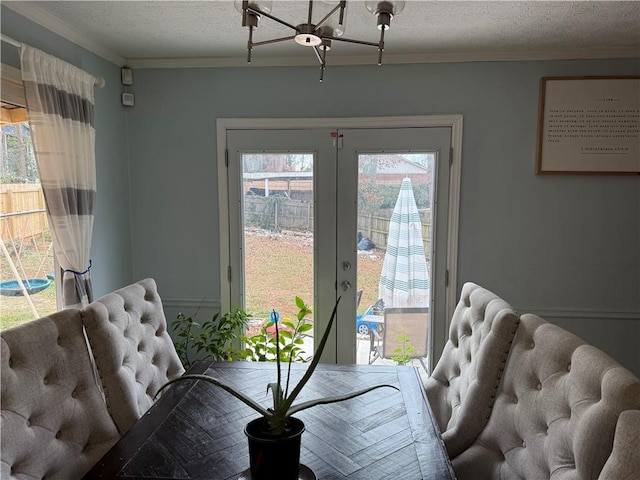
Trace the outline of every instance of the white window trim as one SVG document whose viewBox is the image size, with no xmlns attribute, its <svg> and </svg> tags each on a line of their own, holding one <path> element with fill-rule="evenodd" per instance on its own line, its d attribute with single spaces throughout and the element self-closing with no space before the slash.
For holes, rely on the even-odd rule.
<svg viewBox="0 0 640 480">
<path fill-rule="evenodd" d="M 3 63 L 2 62 L 0 71 L 1 83 L 2 101 L 19 106 L 26 107 L 26 103 L 21 73 L 21 70 Z"/>
</svg>

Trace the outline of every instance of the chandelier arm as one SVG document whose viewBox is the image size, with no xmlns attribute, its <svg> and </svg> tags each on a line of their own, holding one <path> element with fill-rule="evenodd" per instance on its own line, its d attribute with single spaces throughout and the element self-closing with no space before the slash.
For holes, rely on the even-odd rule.
<svg viewBox="0 0 640 480">
<path fill-rule="evenodd" d="M 323 61 L 322 56 L 318 47 L 319 46 L 313 46 L 314 53 L 316 54 L 316 57 L 322 67 L 323 64 Z"/>
<path fill-rule="evenodd" d="M 378 43 L 363 41 L 352 39 L 342 37 L 324 36 L 321 38 L 325 38 L 329 39 L 348 43 L 352 43 L 371 46 L 378 47 L 379 49 L 380 45 L 379 43 Z"/>
<path fill-rule="evenodd" d="M 339 21 L 339 25 L 343 25 L 344 21 L 344 16 L 346 8 L 346 0 L 341 0 L 339 5 L 340 9 Z"/>
<path fill-rule="evenodd" d="M 384 26 L 381 30 L 380 42 L 379 43 L 378 49 L 379 53 L 378 58 L 378 65 L 382 65 L 382 57 L 384 49 L 384 37 L 386 28 L 385 30 Z"/>
<path fill-rule="evenodd" d="M 313 0 L 309 0 L 308 13 L 308 19 L 307 23 L 310 24 L 312 23 L 313 4 Z"/>
<path fill-rule="evenodd" d="M 290 28 L 293 30 L 297 31 L 297 27 L 280 19 L 268 13 L 261 11 L 258 9 L 254 8 L 249 5 L 247 8 L 247 10 L 257 15 L 265 16 L 266 17 L 274 21 Z"/>
<path fill-rule="evenodd" d="M 320 82 L 322 82 L 323 81 L 324 73 L 326 65 L 326 53 L 327 51 L 325 47 L 322 52 L 322 60 L 321 69 Z"/>
<path fill-rule="evenodd" d="M 295 36 L 287 36 L 289 37 L 284 37 L 275 39 L 262 41 L 258 42 L 253 42 L 251 45 L 254 47 L 270 44 L 291 40 L 295 38 Z"/>
<path fill-rule="evenodd" d="M 247 26 L 247 16 L 248 0 L 243 0 L 242 3 L 242 25 L 243 27 Z"/>
<path fill-rule="evenodd" d="M 324 25 L 337 10 L 341 8 L 341 4 L 340 4 L 336 6 L 321 20 L 316 24 L 316 28 L 319 28 Z"/>
<path fill-rule="evenodd" d="M 323 49 L 321 54 L 319 49 L 318 46 L 313 46 L 314 51 L 319 62 L 321 71 L 320 73 L 320 77 L 319 81 L 322 82 L 323 80 L 324 72 L 326 64 L 326 49 Z"/>
</svg>

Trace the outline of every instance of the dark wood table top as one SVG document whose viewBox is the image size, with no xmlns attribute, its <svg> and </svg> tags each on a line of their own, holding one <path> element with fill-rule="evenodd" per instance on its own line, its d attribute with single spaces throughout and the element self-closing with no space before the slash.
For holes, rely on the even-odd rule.
<svg viewBox="0 0 640 480">
<path fill-rule="evenodd" d="M 294 415 L 305 423 L 306 429 L 302 437 L 301 463 L 311 468 L 319 480 L 348 479 L 377 480 L 451 480 L 455 477 L 437 426 L 434 422 L 418 373 L 414 367 L 363 365 L 319 365 L 295 403 L 325 396 L 345 393 L 383 383 L 399 387 L 400 391 L 387 388 L 377 389 L 362 396 L 340 403 L 316 406 Z M 205 382 L 185 381 L 172 386 L 160 399 L 85 476 L 84 480 L 107 479 L 140 480 L 145 479 L 236 480 L 249 466 L 247 441 L 244 431 L 245 424 L 259 414 L 223 390 Z M 274 363 L 233 362 L 196 365 L 189 373 L 207 373 L 233 384 L 266 406 L 270 405 L 271 395 L 266 393 L 267 383 L 276 381 L 276 367 Z M 292 380 L 301 378 L 308 365 L 294 364 L 292 370 Z"/>
</svg>

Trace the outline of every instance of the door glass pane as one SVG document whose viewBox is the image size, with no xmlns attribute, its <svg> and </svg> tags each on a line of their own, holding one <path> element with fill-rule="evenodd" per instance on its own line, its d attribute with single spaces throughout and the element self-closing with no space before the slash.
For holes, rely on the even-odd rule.
<svg viewBox="0 0 640 480">
<path fill-rule="evenodd" d="M 295 302 L 295 296 L 301 297 L 313 311 L 314 287 L 314 264 L 313 165 L 314 155 L 310 153 L 288 153 L 242 153 L 243 225 L 244 302 L 245 309 L 252 317 L 247 336 L 258 335 L 271 319 L 274 309 L 282 320 L 288 319 L 296 326 L 298 309 Z M 299 334 L 301 351 L 295 357 L 307 359 L 313 354 L 313 329 Z M 275 327 L 267 327 L 267 333 L 272 339 L 275 335 Z M 313 318 L 312 313 L 305 321 L 312 324 Z M 287 337 L 286 342 L 290 343 L 292 339 Z M 266 359 L 275 359 L 271 354 Z"/>
<path fill-rule="evenodd" d="M 428 348 L 431 264 L 435 151 L 420 153 L 382 153 L 358 155 L 358 201 L 357 240 L 358 261 L 357 278 L 359 300 L 356 327 L 358 338 L 357 363 L 416 364 L 426 363 Z"/>
</svg>

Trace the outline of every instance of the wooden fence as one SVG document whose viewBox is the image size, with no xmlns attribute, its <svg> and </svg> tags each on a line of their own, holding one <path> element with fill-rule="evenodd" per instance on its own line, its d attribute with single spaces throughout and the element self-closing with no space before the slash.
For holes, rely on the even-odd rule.
<svg viewBox="0 0 640 480">
<path fill-rule="evenodd" d="M 313 231 L 314 212 L 312 203 L 287 199 L 283 197 L 273 197 L 245 196 L 244 200 L 245 206 L 245 227 L 255 227 L 278 231 L 280 230 Z M 387 213 L 371 214 L 358 214 L 357 230 L 370 239 L 377 247 L 382 248 L 386 247 L 390 221 L 391 211 Z M 430 244 L 431 232 L 430 221 L 422 221 L 422 233 L 424 248 L 428 259 L 430 255 Z"/>
<path fill-rule="evenodd" d="M 0 186 L 0 236 L 4 242 L 26 238 L 39 237 L 47 230 L 48 226 L 45 210 L 44 198 L 40 184 L 5 184 Z"/>
</svg>

